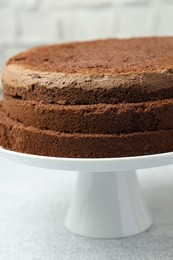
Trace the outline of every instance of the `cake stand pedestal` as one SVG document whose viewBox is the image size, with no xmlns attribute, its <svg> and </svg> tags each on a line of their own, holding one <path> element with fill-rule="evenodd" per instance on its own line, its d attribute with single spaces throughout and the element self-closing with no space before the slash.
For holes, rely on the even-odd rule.
<svg viewBox="0 0 173 260">
<path fill-rule="evenodd" d="M 139 233 L 149 228 L 152 222 L 152 220 L 141 195 L 137 178 L 136 173 L 132 171 L 130 172 L 125 172 L 83 172 L 78 174 L 77 185 L 69 211 L 65 220 L 65 226 L 70 230 L 75 233 L 86 236 L 104 238 L 113 238 L 129 236 Z"/>
<path fill-rule="evenodd" d="M 153 155 L 135 157 L 117 158 L 91 159 L 65 158 L 60 158 L 32 155 L 14 152 L 1 148 L 0 149 L 0 156 L 10 160 L 28 165 L 50 169 L 54 169 L 68 171 L 79 171 L 76 189 L 72 201 L 71 205 L 65 220 L 65 226 L 71 231 L 77 234 L 89 237 L 100 238 L 119 238 L 134 235 L 142 232 L 148 229 L 152 225 L 152 220 L 141 194 L 135 170 L 159 166 L 168 165 L 173 163 L 173 153 L 168 153 Z"/>
</svg>

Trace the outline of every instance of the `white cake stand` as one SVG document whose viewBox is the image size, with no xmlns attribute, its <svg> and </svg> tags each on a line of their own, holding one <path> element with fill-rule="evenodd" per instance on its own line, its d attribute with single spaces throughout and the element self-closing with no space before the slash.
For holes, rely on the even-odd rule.
<svg viewBox="0 0 173 260">
<path fill-rule="evenodd" d="M 140 190 L 136 174 L 136 169 L 141 169 L 172 164 L 173 162 L 173 152 L 155 155 L 134 157 L 118 158 L 92 159 L 85 159 L 59 158 L 24 154 L 10 151 L 2 148 L 0 148 L 0 156 L 1 156 L 16 162 L 28 165 L 50 169 L 54 169 L 66 171 L 79 171 L 76 190 L 75 190 L 71 205 L 65 220 L 65 225 L 68 229 L 76 234 L 97 238 L 117 238 L 129 236 L 145 231 L 151 226 L 152 220 L 143 200 Z"/>
</svg>

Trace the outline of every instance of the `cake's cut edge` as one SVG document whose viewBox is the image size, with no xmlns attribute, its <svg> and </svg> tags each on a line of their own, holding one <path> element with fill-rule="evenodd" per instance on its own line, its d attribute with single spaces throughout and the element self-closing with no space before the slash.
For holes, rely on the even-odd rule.
<svg viewBox="0 0 173 260">
<path fill-rule="evenodd" d="M 68 134 L 46 130 L 41 130 L 31 127 L 25 127 L 19 122 L 17 122 L 7 117 L 0 107 L 0 145 L 5 148 L 11 150 L 31 154 L 57 157 L 80 158 L 110 158 L 119 157 L 136 156 L 161 153 L 173 151 L 173 142 L 169 142 L 173 139 L 173 130 L 163 130 L 151 132 L 114 135 L 105 135 L 73 134 Z"/>
<path fill-rule="evenodd" d="M 43 104 L 42 102 L 30 101 L 12 98 L 4 98 L 3 103 L 3 108 L 8 116 L 22 123 L 26 126 L 32 126 L 39 129 L 56 131 L 68 133 L 77 133 L 100 134 L 114 134 L 138 132 L 165 130 L 173 129 L 173 99 L 162 100 L 138 103 L 114 104 L 77 105 L 65 105 Z"/>
</svg>

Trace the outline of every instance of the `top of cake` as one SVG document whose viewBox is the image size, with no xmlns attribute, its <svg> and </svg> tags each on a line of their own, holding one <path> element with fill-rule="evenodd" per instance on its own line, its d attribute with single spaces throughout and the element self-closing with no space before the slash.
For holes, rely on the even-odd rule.
<svg viewBox="0 0 173 260">
<path fill-rule="evenodd" d="M 38 100 L 45 103 L 70 104 L 92 104 L 103 103 L 140 102 L 144 101 L 169 98 L 173 98 L 173 37 L 153 37 L 149 38 L 113 39 L 86 42 L 70 43 L 45 46 L 34 48 L 19 54 L 11 58 L 5 67 L 2 79 L 4 95 L 9 96 L 16 96 L 23 99 Z"/>
<path fill-rule="evenodd" d="M 7 65 L 13 64 L 20 65 L 24 68 L 34 70 L 36 71 L 49 72 L 74 73 L 103 75 L 115 75 L 130 74 L 148 72 L 156 72 L 173 69 L 173 37 L 152 37 L 150 38 L 113 39 L 82 42 L 78 42 L 45 46 L 30 49 L 15 56 L 9 60 Z"/>
</svg>

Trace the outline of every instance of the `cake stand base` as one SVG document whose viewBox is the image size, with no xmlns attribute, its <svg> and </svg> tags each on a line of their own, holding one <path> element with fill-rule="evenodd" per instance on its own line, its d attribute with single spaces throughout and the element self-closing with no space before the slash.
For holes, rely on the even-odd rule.
<svg viewBox="0 0 173 260">
<path fill-rule="evenodd" d="M 152 220 L 143 200 L 135 171 L 129 172 L 93 172 L 95 173 L 87 172 L 83 172 L 78 174 L 77 186 L 73 198 L 70 208 L 65 221 L 65 226 L 71 231 L 77 234 L 89 237 L 100 238 L 119 238 L 134 235 L 146 230 L 152 225 Z"/>
<path fill-rule="evenodd" d="M 20 153 L 7 150 L 0 147 L 0 156 L 16 162 L 32 166 L 50 169 L 66 171 L 74 171 L 79 172 L 76 189 L 74 195 L 70 208 L 65 221 L 65 226 L 71 231 L 77 234 L 89 237 L 100 238 L 119 238 L 134 235 L 142 232 L 148 229 L 152 225 L 152 220 L 143 200 L 140 190 L 135 170 L 155 167 L 173 164 L 173 152 L 153 155 L 139 156 L 119 158 L 95 158 L 90 159 L 76 158 L 62 158 L 42 156 Z"/>
</svg>

